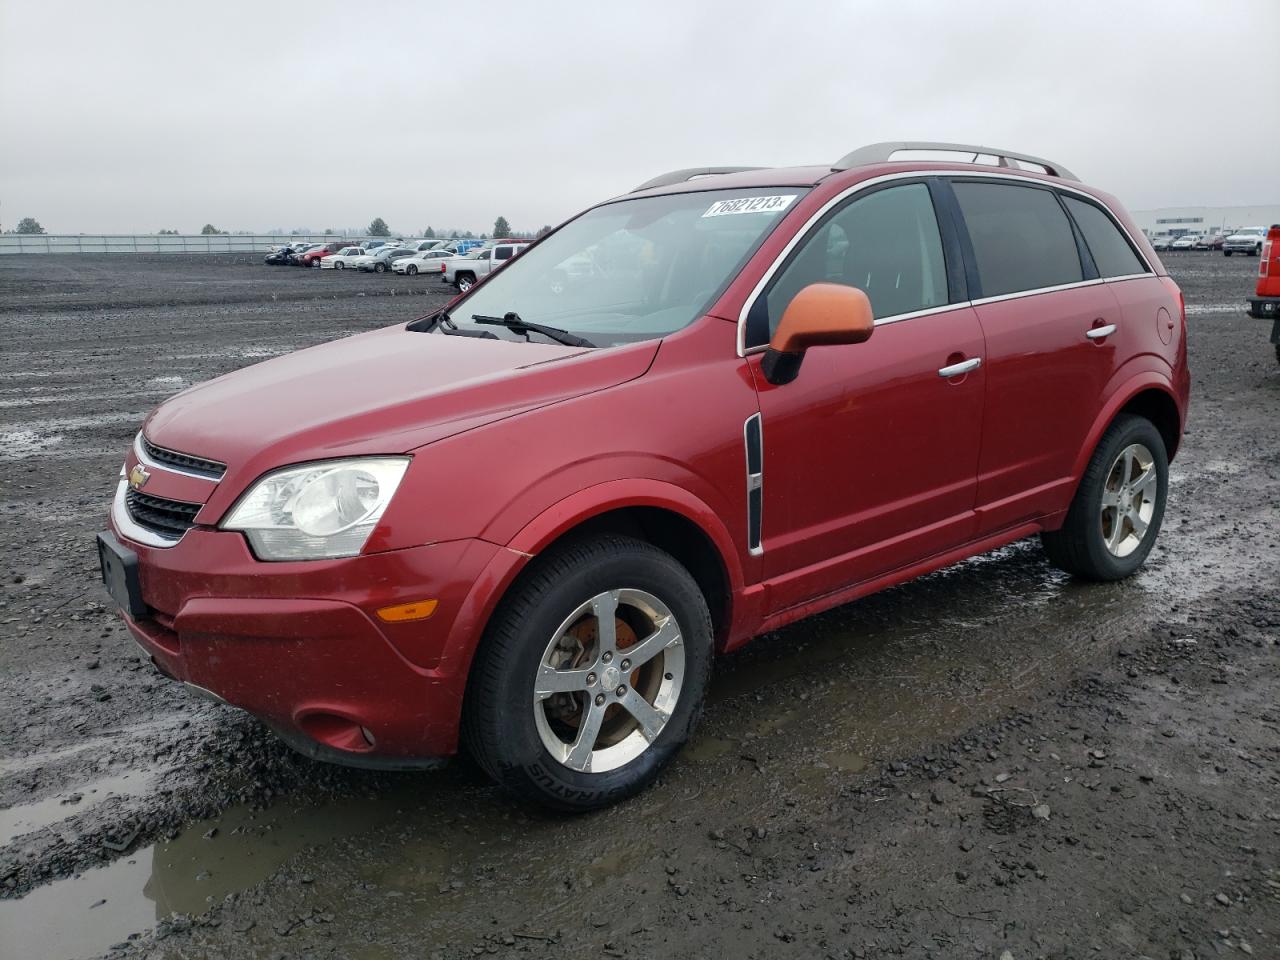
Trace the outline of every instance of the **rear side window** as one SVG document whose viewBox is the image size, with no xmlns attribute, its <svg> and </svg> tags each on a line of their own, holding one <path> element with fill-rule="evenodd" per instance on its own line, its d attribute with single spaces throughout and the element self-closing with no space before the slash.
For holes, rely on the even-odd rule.
<svg viewBox="0 0 1280 960">
<path fill-rule="evenodd" d="M 775 332 L 786 307 L 800 290 L 811 283 L 828 282 L 852 286 L 866 291 L 877 319 L 944 305 L 948 302 L 947 277 L 938 225 L 927 185 L 917 183 L 883 189 L 856 198 L 830 216 L 803 242 L 766 295 L 769 336 Z"/>
<path fill-rule="evenodd" d="M 1072 197 L 1064 196 L 1063 201 L 1079 227 L 1101 276 L 1114 277 L 1145 273 L 1145 267 L 1119 229 L 1107 214 L 1094 204 Z"/>
<path fill-rule="evenodd" d="M 997 296 L 1076 282 L 1084 279 L 1072 226 L 1053 193 L 1044 189 L 1005 184 L 955 181 L 953 187 L 972 242 L 983 297 Z"/>
</svg>

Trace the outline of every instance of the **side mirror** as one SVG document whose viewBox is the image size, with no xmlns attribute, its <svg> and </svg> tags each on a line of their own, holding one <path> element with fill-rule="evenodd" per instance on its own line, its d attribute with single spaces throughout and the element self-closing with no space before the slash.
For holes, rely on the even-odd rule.
<svg viewBox="0 0 1280 960">
<path fill-rule="evenodd" d="M 789 383 L 797 377 L 806 349 L 814 346 L 862 343 L 871 337 L 874 329 L 874 316 L 869 299 L 863 290 L 839 284 L 815 283 L 801 289 L 786 308 L 762 361 L 762 370 L 769 383 L 777 385 Z"/>
</svg>

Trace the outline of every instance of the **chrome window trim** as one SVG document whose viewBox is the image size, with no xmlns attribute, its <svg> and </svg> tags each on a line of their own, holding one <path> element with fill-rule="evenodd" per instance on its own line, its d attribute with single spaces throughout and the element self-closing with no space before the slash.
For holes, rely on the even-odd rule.
<svg viewBox="0 0 1280 960">
<path fill-rule="evenodd" d="M 164 537 L 136 523 L 128 513 L 126 497 L 129 486 L 128 479 L 122 467 L 111 511 L 111 518 L 117 532 L 121 534 L 125 539 L 148 546 L 158 548 L 171 548 L 180 542 L 185 533 L 175 538 Z"/>
<path fill-rule="evenodd" d="M 968 301 L 968 306 L 980 306 L 985 304 L 999 302 L 1078 288 L 1101 285 L 1105 282 L 1103 278 L 1095 278 L 1088 280 L 1076 281 L 1068 283 L 986 297 Z"/>
<path fill-rule="evenodd" d="M 143 442 L 143 435 L 140 430 L 136 435 L 133 445 L 133 451 L 138 461 L 146 467 L 203 481 L 216 487 L 221 479 L 216 480 L 205 474 L 187 470 L 168 464 L 156 462 L 147 455 Z"/>
<path fill-rule="evenodd" d="M 1112 278 L 1098 278 L 948 304 L 915 312 L 876 319 L 875 324 L 896 322 L 947 310 L 1108 282 L 1156 275 L 1154 269 L 1124 223 L 1104 201 L 1088 192 L 1065 183 L 1041 181 L 1022 176 L 986 171 L 912 170 L 887 174 L 861 181 L 847 188 L 829 200 L 800 227 L 765 271 L 745 301 L 737 319 L 737 356 L 742 357 L 768 349 L 766 345 L 747 348 L 745 344 L 746 321 L 752 308 L 783 262 L 812 228 L 836 206 L 858 193 L 879 184 L 898 180 L 937 177 L 952 179 L 1005 180 L 1024 185 L 1073 193 L 1102 208 L 1132 245 L 1140 260 L 1147 269 L 1144 273 Z"/>
</svg>

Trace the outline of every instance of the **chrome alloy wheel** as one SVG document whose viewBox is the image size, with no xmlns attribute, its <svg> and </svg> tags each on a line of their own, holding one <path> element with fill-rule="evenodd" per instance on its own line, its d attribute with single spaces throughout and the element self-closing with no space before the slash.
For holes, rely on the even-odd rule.
<svg viewBox="0 0 1280 960">
<path fill-rule="evenodd" d="M 1158 476 L 1152 452 L 1143 443 L 1133 443 L 1120 452 L 1107 474 L 1103 487 L 1100 521 L 1103 541 L 1108 551 L 1116 557 L 1127 557 L 1142 543 L 1154 514 L 1158 489 Z"/>
<path fill-rule="evenodd" d="M 534 687 L 534 720 L 543 745 L 555 760 L 571 769 L 590 774 L 616 769 L 639 757 L 665 728 L 679 699 L 685 676 L 685 650 L 679 626 L 670 609 L 654 595 L 637 589 L 618 589 L 599 594 L 579 606 L 558 628 L 542 654 Z"/>
</svg>

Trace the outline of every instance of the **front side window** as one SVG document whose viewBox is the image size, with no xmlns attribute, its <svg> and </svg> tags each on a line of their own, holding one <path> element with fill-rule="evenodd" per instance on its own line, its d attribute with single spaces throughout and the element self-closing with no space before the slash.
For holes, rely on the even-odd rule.
<svg viewBox="0 0 1280 960">
<path fill-rule="evenodd" d="M 450 309 L 450 319 L 459 326 L 473 325 L 472 316 L 503 316 L 513 312 L 525 321 L 565 330 L 600 347 L 661 337 L 686 327 L 707 310 L 805 190 L 797 187 L 759 187 L 747 189 L 713 190 L 624 199 L 593 208 L 532 246 L 524 247 L 505 266 Z M 524 339 L 524 335 L 486 324 L 474 327 L 508 339 Z"/>
<path fill-rule="evenodd" d="M 773 282 L 767 294 L 754 305 L 749 319 L 750 343 L 758 345 L 773 335 L 788 304 L 801 289 L 813 283 L 830 282 L 859 288 L 868 294 L 875 318 L 885 318 L 945 305 L 948 301 L 947 277 L 940 234 L 928 187 L 920 182 L 881 189 L 854 198 L 823 221 L 799 246 Z"/>
<path fill-rule="evenodd" d="M 1145 273 L 1145 267 L 1116 225 L 1104 211 L 1094 204 L 1074 197 L 1064 196 L 1063 201 L 1084 237 L 1087 246 L 1101 277 L 1117 277 Z"/>
<path fill-rule="evenodd" d="M 1073 231 L 1067 217 L 1054 194 L 1046 189 L 1009 184 L 957 180 L 952 184 L 972 243 L 983 297 L 997 296 L 1082 281 L 1083 273 Z"/>
</svg>

